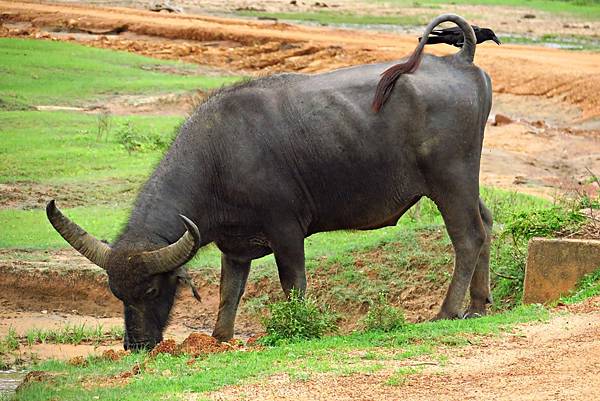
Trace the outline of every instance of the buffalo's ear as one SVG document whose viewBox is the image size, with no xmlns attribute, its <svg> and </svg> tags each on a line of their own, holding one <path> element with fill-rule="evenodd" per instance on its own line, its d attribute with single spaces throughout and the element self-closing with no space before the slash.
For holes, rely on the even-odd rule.
<svg viewBox="0 0 600 401">
<path fill-rule="evenodd" d="M 200 302 L 202 301 L 201 297 L 188 272 L 186 268 L 182 266 L 176 270 L 176 276 L 179 282 L 182 284 L 188 285 L 191 288 L 194 298 Z"/>
</svg>

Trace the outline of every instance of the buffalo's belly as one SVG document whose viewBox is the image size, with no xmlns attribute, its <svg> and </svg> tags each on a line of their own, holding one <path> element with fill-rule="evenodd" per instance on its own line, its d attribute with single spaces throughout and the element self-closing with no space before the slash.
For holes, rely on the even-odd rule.
<svg viewBox="0 0 600 401">
<path fill-rule="evenodd" d="M 261 228 L 254 226 L 238 226 L 234 227 L 223 227 L 215 238 L 214 242 L 221 252 L 231 257 L 236 257 L 243 260 L 250 260 L 257 259 L 272 253 L 271 245 Z"/>
<path fill-rule="evenodd" d="M 341 192 L 330 194 L 328 201 L 322 199 L 318 200 L 319 206 L 309 226 L 309 232 L 331 231 L 335 230 L 352 229 L 368 230 L 395 225 L 400 217 L 424 194 L 420 184 L 416 181 L 411 188 L 403 188 L 400 184 L 384 192 L 370 186 L 364 186 L 367 191 Z"/>
</svg>

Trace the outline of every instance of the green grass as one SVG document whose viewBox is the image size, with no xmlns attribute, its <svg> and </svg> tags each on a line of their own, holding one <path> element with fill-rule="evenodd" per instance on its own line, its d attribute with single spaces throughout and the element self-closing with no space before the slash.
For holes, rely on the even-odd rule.
<svg viewBox="0 0 600 401">
<path fill-rule="evenodd" d="M 123 337 L 124 331 L 123 327 L 116 326 L 106 329 L 101 325 L 87 326 L 85 324 L 73 325 L 67 325 L 58 329 L 51 329 L 35 328 L 28 330 L 20 340 L 25 342 L 29 346 L 40 343 L 67 344 L 77 345 L 83 343 L 90 343 L 99 344 L 106 341 L 121 341 Z"/>
<path fill-rule="evenodd" d="M 304 12 L 274 12 L 248 11 L 240 11 L 235 14 L 242 16 L 247 16 L 273 18 L 284 20 L 310 22 L 322 24 L 353 25 L 391 25 L 414 26 L 426 24 L 430 21 L 433 15 L 422 15 L 408 16 L 404 15 L 392 16 L 386 16 L 362 14 L 356 14 L 344 12 L 328 11 Z"/>
<path fill-rule="evenodd" d="M 565 304 L 572 304 L 580 302 L 588 298 L 600 295 L 600 265 L 597 270 L 584 276 L 578 283 L 575 289 L 571 291 L 571 293 L 563 297 L 558 301 Z"/>
<path fill-rule="evenodd" d="M 0 355 L 8 352 L 13 351 L 19 348 L 19 340 L 15 330 L 12 326 L 8 328 L 8 331 L 4 338 L 0 338 Z"/>
<path fill-rule="evenodd" d="M 535 45 L 545 45 L 551 47 L 558 47 L 570 50 L 593 51 L 600 51 L 600 40 L 597 38 L 580 35 L 567 35 L 545 34 L 538 38 L 519 36 L 506 36 L 500 35 L 502 43 L 528 44 Z"/>
<path fill-rule="evenodd" d="M 55 374 L 49 382 L 33 383 L 17 394 L 15 400 L 42 400 L 49 399 L 72 400 L 90 400 L 99 398 L 107 400 L 169 399 L 191 393 L 203 393 L 216 390 L 226 385 L 259 381 L 272 374 L 288 373 L 294 380 L 307 380 L 315 373 L 330 373 L 336 375 L 344 375 L 360 372 L 372 372 L 385 368 L 385 360 L 393 359 L 400 360 L 421 355 L 428 355 L 435 360 L 444 359 L 436 355 L 436 346 L 462 346 L 483 336 L 494 336 L 517 323 L 548 320 L 549 313 L 541 307 L 521 307 L 506 313 L 472 320 L 448 321 L 407 325 L 398 330 L 387 333 L 373 332 L 330 337 L 247 352 L 232 352 L 211 355 L 188 364 L 188 357 L 161 355 L 154 359 L 142 353 L 130 355 L 118 362 L 109 362 L 93 358 L 88 359 L 89 363 L 83 367 L 77 367 L 56 361 L 43 362 L 34 367 Z M 136 364 L 142 366 L 141 372 L 123 387 L 111 386 L 110 379 L 122 372 L 131 370 Z M 411 372 L 398 372 L 390 378 L 390 385 L 401 384 L 401 375 Z"/>
<path fill-rule="evenodd" d="M 433 6 L 451 10 L 453 5 L 473 5 L 496 6 L 506 6 L 532 9 L 551 13 L 562 14 L 570 14 L 582 18 L 595 20 L 600 19 L 600 0 L 367 0 L 371 2 L 384 3 L 406 7 L 429 7 Z"/>
<path fill-rule="evenodd" d="M 183 73 L 195 71 L 194 65 L 177 62 L 159 60 L 123 52 L 118 52 L 82 46 L 66 42 L 41 41 L 37 40 L 0 38 L 0 108 L 9 109 L 22 109 L 34 105 L 81 105 L 81 101 L 88 101 L 115 95 L 149 93 L 156 93 L 215 88 L 234 81 L 236 77 L 211 77 L 196 75 L 167 74 L 154 69 L 168 66 Z"/>
<path fill-rule="evenodd" d="M 26 181 L 48 183 L 67 183 L 71 181 L 83 181 L 90 182 L 110 178 L 140 179 L 148 175 L 153 165 L 161 159 L 162 151 L 136 153 L 129 155 L 125 148 L 116 140 L 114 133 L 100 140 L 97 139 L 97 116 L 70 112 L 48 112 L 14 111 L 0 113 L 0 138 L 2 146 L 0 150 L 0 182 Z M 132 122 L 140 131 L 158 133 L 167 137 L 171 135 L 174 129 L 184 118 L 165 116 L 160 117 L 148 116 L 112 116 L 113 126 L 118 126 L 126 122 Z"/>
<path fill-rule="evenodd" d="M 47 222 L 45 212 L 41 210 L 26 210 L 0 209 L 0 223 L 4 229 L 0 241 L 0 248 L 25 248 L 42 249 L 59 247 L 64 248 L 68 246 Z M 112 241 L 120 230 L 127 217 L 127 210 L 122 208 L 118 209 L 107 207 L 93 207 L 69 208 L 69 217 L 80 224 L 84 225 L 89 232 L 93 233 L 97 238 Z"/>
<path fill-rule="evenodd" d="M 235 77 L 207 77 L 194 74 L 196 67 L 189 64 L 158 60 L 127 53 L 91 48 L 69 43 L 14 39 L 0 39 L 0 110 L 0 176 L 0 183 L 20 188 L 23 194 L 32 194 L 41 205 L 53 198 L 74 219 L 100 238 L 112 240 L 125 222 L 136 193 L 162 155 L 164 148 L 145 147 L 140 151 L 129 152 L 123 137 L 119 135 L 125 127 L 133 127 L 135 131 L 153 139 L 162 138 L 167 144 L 184 117 L 160 116 L 110 116 L 103 119 L 96 115 L 71 112 L 41 112 L 26 110 L 11 110 L 43 103 L 80 105 L 82 101 L 97 100 L 112 94 L 142 94 L 213 88 L 239 79 Z M 66 243 L 49 227 L 42 208 L 17 207 L 0 208 L 0 247 L 42 249 L 64 247 Z M 186 75 L 155 71 L 163 67 Z M 110 129 L 101 131 L 99 127 L 108 120 Z M 76 207 L 64 207 L 75 202 Z"/>
</svg>

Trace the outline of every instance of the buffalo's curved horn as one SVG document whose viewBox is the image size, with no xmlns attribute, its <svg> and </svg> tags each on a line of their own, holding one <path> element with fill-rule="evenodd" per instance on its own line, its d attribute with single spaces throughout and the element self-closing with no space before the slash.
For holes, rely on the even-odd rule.
<svg viewBox="0 0 600 401">
<path fill-rule="evenodd" d="M 102 268 L 106 269 L 109 256 L 111 252 L 110 246 L 95 238 L 65 216 L 62 213 L 56 206 L 53 199 L 47 204 L 46 211 L 48 219 L 57 232 L 75 249 L 92 262 Z"/>
<path fill-rule="evenodd" d="M 142 252 L 139 256 L 148 270 L 149 274 L 157 274 L 171 271 L 181 266 L 190 260 L 196 253 L 200 246 L 200 236 L 198 228 L 192 221 L 183 215 L 179 215 L 183 221 L 187 229 L 181 238 L 174 243 L 165 247 L 152 251 Z"/>
</svg>

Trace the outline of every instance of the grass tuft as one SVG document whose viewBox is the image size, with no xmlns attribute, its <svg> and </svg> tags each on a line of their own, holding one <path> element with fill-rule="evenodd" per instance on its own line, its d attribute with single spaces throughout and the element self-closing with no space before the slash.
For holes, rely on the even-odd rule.
<svg viewBox="0 0 600 401">
<path fill-rule="evenodd" d="M 402 328 L 406 323 L 403 312 L 402 310 L 389 304 L 385 293 L 381 292 L 376 299 L 371 301 L 369 309 L 364 320 L 365 331 L 377 331 L 388 332 Z"/>
<path fill-rule="evenodd" d="M 600 295 L 600 266 L 598 266 L 598 270 L 588 274 L 581 278 L 576 287 L 569 295 L 560 298 L 559 302 L 565 304 L 572 304 L 581 302 L 586 299 Z"/>
<path fill-rule="evenodd" d="M 269 305 L 269 316 L 265 318 L 263 322 L 267 334 L 259 341 L 265 345 L 275 345 L 287 342 L 293 342 L 301 340 L 317 339 L 329 334 L 337 331 L 337 326 L 336 324 L 337 316 L 331 312 L 328 308 L 319 307 L 313 298 L 300 296 L 297 291 L 293 290 L 290 294 L 289 299 L 285 301 L 275 302 Z"/>
</svg>

